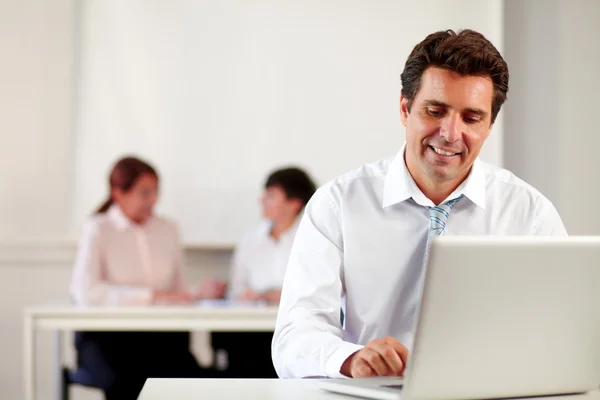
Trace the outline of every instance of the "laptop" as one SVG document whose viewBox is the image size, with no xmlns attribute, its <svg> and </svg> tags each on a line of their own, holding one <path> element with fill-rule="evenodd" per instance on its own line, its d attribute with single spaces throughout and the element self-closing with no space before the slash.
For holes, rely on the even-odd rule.
<svg viewBox="0 0 600 400">
<path fill-rule="evenodd" d="M 404 399 L 413 400 L 486 399 L 581 393 L 597 389 L 600 384 L 600 237 L 481 237 L 441 236 L 432 241 L 424 283 L 422 300 L 414 335 L 413 348 L 407 364 L 405 378 L 330 379 L 319 382 L 320 388 L 333 392 L 380 400 Z"/>
</svg>

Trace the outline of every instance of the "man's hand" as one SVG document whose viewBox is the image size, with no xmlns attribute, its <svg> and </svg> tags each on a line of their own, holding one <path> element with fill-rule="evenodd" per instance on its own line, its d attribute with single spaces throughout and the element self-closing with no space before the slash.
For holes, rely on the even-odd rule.
<svg viewBox="0 0 600 400">
<path fill-rule="evenodd" d="M 260 295 L 260 299 L 266 301 L 271 304 L 279 304 L 281 297 L 281 290 L 270 290 L 266 292 L 265 292 Z"/>
<path fill-rule="evenodd" d="M 356 378 L 382 376 L 403 376 L 408 356 L 408 349 L 391 336 L 386 338 L 374 340 L 370 342 L 362 349 L 354 353 L 344 361 L 340 371 L 345 376 Z"/>
<path fill-rule="evenodd" d="M 225 295 L 227 288 L 227 284 L 224 282 L 214 280 L 210 278 L 205 278 L 202 282 L 199 287 L 196 291 L 195 296 L 198 299 L 222 299 Z"/>
<path fill-rule="evenodd" d="M 256 301 L 260 300 L 260 295 L 256 292 L 251 289 L 248 289 L 238 297 L 238 300 L 243 301 Z"/>
</svg>

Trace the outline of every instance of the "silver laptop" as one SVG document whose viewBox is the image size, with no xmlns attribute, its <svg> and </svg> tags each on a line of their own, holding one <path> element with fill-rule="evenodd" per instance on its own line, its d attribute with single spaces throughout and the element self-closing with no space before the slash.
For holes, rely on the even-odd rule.
<svg viewBox="0 0 600 400">
<path fill-rule="evenodd" d="M 377 378 L 326 380 L 319 383 L 322 388 L 334 392 L 375 399 L 433 400 L 503 398 L 588 392 L 600 386 L 600 237 L 471 237 L 449 236 L 436 238 L 432 243 L 414 342 L 404 378 Z"/>
</svg>

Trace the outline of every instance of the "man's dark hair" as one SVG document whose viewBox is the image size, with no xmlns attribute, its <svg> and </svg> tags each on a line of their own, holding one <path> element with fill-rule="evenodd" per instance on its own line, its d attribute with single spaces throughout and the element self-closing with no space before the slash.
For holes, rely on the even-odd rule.
<svg viewBox="0 0 600 400">
<path fill-rule="evenodd" d="M 421 42 L 415 46 L 408 58 L 401 76 L 402 88 L 401 93 L 408 101 L 408 108 L 409 112 L 420 86 L 421 78 L 425 70 L 429 67 L 438 67 L 453 71 L 463 76 L 481 76 L 488 77 L 493 81 L 494 91 L 492 104 L 491 123 L 495 121 L 496 117 L 507 97 L 509 78 L 508 66 L 494 45 L 481 34 L 472 30 L 463 30 L 456 33 L 450 30 L 433 33 L 429 35 Z"/>
<path fill-rule="evenodd" d="M 299 168 L 295 167 L 289 167 L 287 168 L 279 169 L 271 173 L 268 177 L 265 184 L 265 188 L 276 186 L 280 187 L 285 193 L 288 199 L 296 198 L 300 200 L 304 207 L 308 202 L 314 193 L 316 189 L 315 183 L 311 179 L 306 172 Z"/>
</svg>

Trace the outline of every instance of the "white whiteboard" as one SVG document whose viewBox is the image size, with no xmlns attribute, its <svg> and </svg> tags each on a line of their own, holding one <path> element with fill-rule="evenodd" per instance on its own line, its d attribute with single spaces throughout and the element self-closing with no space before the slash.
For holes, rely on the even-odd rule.
<svg viewBox="0 0 600 400">
<path fill-rule="evenodd" d="M 158 211 L 178 220 L 185 242 L 207 245 L 230 245 L 260 218 L 258 199 L 266 175 L 275 167 L 293 164 L 306 168 L 320 184 L 363 163 L 396 154 L 405 137 L 398 115 L 400 84 L 399 76 L 411 47 L 435 30 L 469 28 L 481 31 L 501 49 L 502 27 L 502 5 L 500 0 L 425 1 L 303 0 L 176 0 L 81 0 L 77 87 L 73 227 L 74 231 L 107 194 L 107 177 L 111 164 L 123 154 L 137 154 L 155 164 L 161 176 L 161 196 Z M 501 130 L 498 123 L 481 156 L 488 161 L 501 164 Z"/>
</svg>

